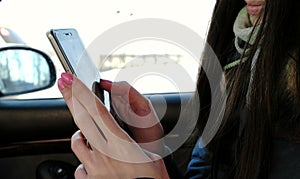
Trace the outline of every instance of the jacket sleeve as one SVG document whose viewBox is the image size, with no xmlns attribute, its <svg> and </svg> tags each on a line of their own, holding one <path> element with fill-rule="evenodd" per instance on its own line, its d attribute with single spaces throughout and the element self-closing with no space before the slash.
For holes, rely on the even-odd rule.
<svg viewBox="0 0 300 179">
<path fill-rule="evenodd" d="M 209 177 L 211 169 L 211 156 L 212 154 L 205 148 L 200 148 L 199 142 L 198 141 L 193 150 L 191 160 L 187 168 L 187 170 L 184 178 L 189 179 L 206 179 Z"/>
</svg>

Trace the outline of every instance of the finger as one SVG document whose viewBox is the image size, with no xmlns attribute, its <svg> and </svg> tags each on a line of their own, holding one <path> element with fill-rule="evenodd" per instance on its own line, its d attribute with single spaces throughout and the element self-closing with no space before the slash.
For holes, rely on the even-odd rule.
<svg viewBox="0 0 300 179">
<path fill-rule="evenodd" d="M 80 104 L 80 106 L 83 106 L 85 110 L 83 110 L 83 111 L 88 113 L 91 117 L 97 126 L 97 127 L 101 129 L 105 136 L 113 135 L 123 139 L 123 140 L 130 141 L 130 139 L 127 134 L 123 132 L 116 122 L 112 117 L 105 107 L 94 94 L 94 93 L 89 90 L 82 82 L 75 77 L 74 76 L 73 86 L 72 84 L 73 97 L 75 102 L 75 98 Z M 91 144 L 95 146 L 99 146 L 98 142 L 96 140 L 92 139 L 92 140 L 87 137 L 89 136 L 85 134 Z M 81 118 L 77 118 L 82 121 L 82 117 Z"/>
<path fill-rule="evenodd" d="M 164 159 L 157 159 L 159 160 L 155 160 L 154 162 L 160 169 L 162 177 L 162 179 L 170 179 L 169 176 L 167 169 L 163 160 Z"/>
<path fill-rule="evenodd" d="M 88 175 L 83 165 L 84 164 L 80 164 L 75 171 L 74 175 L 76 179 L 87 179 L 88 177 Z"/>
<path fill-rule="evenodd" d="M 149 106 L 151 110 L 151 112 L 146 115 L 142 116 L 137 115 L 132 109 L 128 103 L 121 97 L 120 96 L 116 96 L 112 98 L 113 104 L 114 107 L 116 108 L 115 111 L 123 120 L 125 122 L 129 125 L 133 127 L 140 128 L 149 128 L 159 123 L 158 117 L 157 116 L 152 106 Z"/>
<path fill-rule="evenodd" d="M 100 143 L 106 143 L 107 141 L 107 139 L 101 128 L 96 123 L 94 118 L 90 115 L 86 109 L 77 99 L 78 98 L 73 98 L 72 100 L 72 104 L 68 104 L 68 106 L 72 106 L 73 110 L 73 117 L 76 124 L 81 130 L 88 140 L 89 141 L 96 141 Z"/>
<path fill-rule="evenodd" d="M 92 159 L 91 155 L 90 154 L 90 150 L 88 146 L 86 144 L 86 140 L 82 134 L 81 131 L 77 130 L 79 131 L 75 132 L 71 138 L 71 147 L 73 151 L 80 161 L 85 164 L 88 165 L 91 163 Z"/>
<path fill-rule="evenodd" d="M 112 82 L 108 80 L 100 79 L 100 84 L 101 88 L 105 90 L 106 91 L 110 92 L 111 91 L 112 83 Z"/>
<path fill-rule="evenodd" d="M 103 104 L 99 102 L 99 99 L 80 81 L 75 76 L 72 87 L 73 95 L 73 101 L 77 101 L 86 109 L 82 111 L 89 113 L 95 123 L 99 129 L 101 129 L 104 134 L 108 140 L 107 142 L 99 141 L 99 137 L 96 137 L 94 133 L 88 128 L 81 128 L 79 124 L 86 125 L 91 122 L 84 121 L 82 117 L 75 116 L 76 119 L 78 119 L 79 126 L 90 143 L 93 146 L 98 150 L 106 154 L 111 152 L 111 145 L 117 145 L 121 143 L 127 143 L 131 144 L 133 141 L 126 132 L 124 132 L 112 117 Z M 118 151 L 114 151 L 115 156 L 120 155 Z M 135 148 L 133 145 L 131 148 Z M 113 146 L 116 147 L 118 146 Z"/>
<path fill-rule="evenodd" d="M 148 150 L 152 152 L 155 152 L 159 154 L 164 154 L 164 144 L 162 140 L 159 140 L 164 136 L 163 132 L 162 127 L 157 116 L 155 112 L 152 112 L 145 116 L 140 116 L 136 115 L 130 108 L 128 103 L 127 105 L 126 103 L 121 97 L 117 96 L 118 97 L 113 98 L 113 104 L 116 109 L 115 112 L 116 110 L 117 115 L 121 117 L 122 121 L 124 121 L 129 127 L 131 131 L 134 136 L 135 141 L 138 142 L 141 147 Z M 145 130 L 146 127 L 149 130 Z"/>
<path fill-rule="evenodd" d="M 80 88 L 86 91 L 84 92 L 88 94 L 92 93 L 93 95 L 93 97 L 95 97 L 94 93 L 91 92 L 87 87 L 74 76 L 72 74 L 66 73 L 62 73 L 61 77 L 58 81 L 58 85 L 61 92 L 64 98 L 67 103 L 68 107 L 73 111 L 74 111 L 74 107 L 73 103 L 74 97 L 75 96 L 81 95 L 81 91 L 75 91 L 73 88 L 73 80 L 79 81 L 78 84 L 79 84 L 82 86 L 78 88 Z M 90 104 L 93 105 L 93 99 Z M 101 112 L 108 112 L 105 110 Z M 97 99 L 96 97 L 95 99 Z M 88 106 L 87 107 L 88 109 Z"/>
<path fill-rule="evenodd" d="M 72 82 L 72 76 L 70 73 L 69 76 L 70 79 L 66 80 L 66 77 L 64 77 L 66 73 L 62 73 L 61 76 L 62 77 L 58 79 L 58 87 L 60 91 L 63 96 L 64 99 L 67 104 L 68 105 L 68 104 L 72 104 L 72 91 L 68 89 L 71 88 L 70 83 L 71 80 Z M 71 112 L 73 115 L 73 110 L 72 106 L 68 106 Z M 68 81 L 69 81 L 69 83 L 65 82 Z"/>
<path fill-rule="evenodd" d="M 168 171 L 167 171 L 164 161 L 161 157 L 161 156 L 158 155 L 148 151 L 144 150 L 145 154 L 149 157 L 158 168 L 160 168 L 160 170 L 162 175 L 162 179 L 169 179 Z"/>
<path fill-rule="evenodd" d="M 77 98 L 73 97 L 82 93 L 78 92 L 77 92 L 73 90 L 74 82 L 73 84 L 74 79 L 80 82 L 79 84 L 80 84 L 87 89 L 87 87 L 82 83 L 74 76 L 72 74 L 66 73 L 62 73 L 61 78 L 60 80 L 59 78 L 59 87 L 62 94 L 67 104 L 67 105 L 71 112 L 75 122 L 77 125 L 87 137 L 89 141 L 96 141 L 102 143 L 107 142 L 107 138 L 105 136 L 103 132 L 100 128 L 96 123 L 92 115 L 88 112 L 87 108 L 80 103 Z M 102 104 L 96 96 L 93 96 L 97 99 L 98 103 Z M 89 89 L 86 93 L 91 93 L 94 95 Z M 93 104 L 92 102 L 91 100 L 91 104 Z"/>
<path fill-rule="evenodd" d="M 134 112 L 139 115 L 145 115 L 149 113 L 150 112 L 149 107 L 149 102 L 147 98 L 146 98 L 141 94 L 134 88 L 131 85 L 124 81 L 120 82 L 115 82 L 113 83 L 109 81 L 105 80 L 101 80 L 100 83 L 101 87 L 102 87 L 105 89 L 110 91 L 112 97 L 115 96 L 122 96 L 125 101 L 129 104 Z"/>
<path fill-rule="evenodd" d="M 149 159 L 141 150 L 139 146 L 130 138 L 128 134 L 123 131 L 117 124 L 105 107 L 94 94 L 94 93 L 85 86 L 79 79 L 74 76 L 72 84 L 72 88 L 66 88 L 66 90 L 72 91 L 72 99 L 73 103 L 74 115 L 75 120 L 78 120 L 78 124 L 80 129 L 86 129 L 82 131 L 90 143 L 92 147 L 94 146 L 96 150 L 100 151 L 105 154 L 122 161 L 129 161 L 134 163 L 148 161 Z M 99 140 L 99 137 L 95 137 L 95 132 L 89 132 L 91 131 L 95 131 L 95 126 L 91 125 L 91 120 L 85 120 L 88 119 L 93 119 L 97 125 L 103 132 L 107 136 L 108 142 L 103 142 L 103 140 Z M 88 128 L 81 128 L 81 125 L 89 125 L 93 127 L 93 130 L 85 130 Z M 128 151 L 134 153 L 134 155 L 128 155 Z M 64 91 L 64 93 L 70 93 L 65 91 Z M 78 110 L 77 106 L 79 106 L 79 110 Z M 79 113 L 78 115 L 77 110 Z"/>
<path fill-rule="evenodd" d="M 115 113 L 124 120 L 126 120 L 128 117 L 128 112 L 130 108 L 129 104 L 121 97 L 119 96 L 115 96 L 110 99 L 112 99 L 112 103 L 114 110 Z"/>
<path fill-rule="evenodd" d="M 99 152 L 95 147 L 88 142 L 80 131 L 77 131 L 72 137 L 71 143 L 71 147 L 75 154 L 81 162 L 82 164 L 80 167 L 84 169 L 85 173 L 94 173 L 98 171 L 99 169 L 99 163 L 105 163 L 103 159 L 104 158 L 106 158 L 106 155 L 103 155 L 103 153 Z M 97 161 L 97 164 L 95 164 L 95 161 Z M 96 152 L 96 156 L 95 154 Z"/>
</svg>

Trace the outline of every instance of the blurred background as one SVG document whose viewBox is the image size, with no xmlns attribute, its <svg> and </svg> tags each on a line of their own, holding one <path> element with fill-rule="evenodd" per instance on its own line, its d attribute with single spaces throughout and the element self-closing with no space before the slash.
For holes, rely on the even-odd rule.
<svg viewBox="0 0 300 179">
<path fill-rule="evenodd" d="M 45 52 L 51 57 L 55 64 L 59 75 L 63 70 L 46 36 L 46 32 L 50 29 L 55 28 L 76 28 L 80 35 L 87 48 L 96 38 L 109 29 L 121 23 L 137 19 L 146 18 L 160 18 L 174 21 L 183 25 L 199 34 L 204 39 L 208 28 L 210 16 L 212 12 L 215 0 L 149 0 L 86 0 L 82 1 L 66 0 L 3 0 L 0 4 L 0 33 L 2 38 L 0 38 L 0 47 L 15 44 L 27 45 Z M 138 44 L 130 44 L 117 50 L 106 63 L 101 73 L 102 78 L 114 80 L 120 69 L 129 68 L 136 68 L 150 64 L 161 65 L 167 70 L 172 70 L 172 64 L 154 61 L 156 57 L 172 59 L 177 63 L 181 63 L 189 72 L 194 81 L 195 80 L 198 67 L 197 63 L 195 64 L 192 57 L 179 47 L 167 43 L 151 41 L 145 41 L 142 48 L 135 48 L 136 45 L 141 47 L 141 43 Z M 136 79 L 133 85 L 142 93 L 156 92 L 160 93 L 173 92 L 179 91 L 177 86 L 168 79 L 161 76 L 145 75 Z M 55 86 L 47 91 L 22 96 L 19 98 L 36 97 L 62 97 Z M 128 65 L 132 59 L 141 59 L 141 64 L 137 65 Z M 183 90 L 189 91 L 193 90 L 195 86 L 190 86 Z M 13 37 L 11 41 L 5 40 L 5 37 Z M 98 57 L 101 58 L 101 53 Z"/>
</svg>

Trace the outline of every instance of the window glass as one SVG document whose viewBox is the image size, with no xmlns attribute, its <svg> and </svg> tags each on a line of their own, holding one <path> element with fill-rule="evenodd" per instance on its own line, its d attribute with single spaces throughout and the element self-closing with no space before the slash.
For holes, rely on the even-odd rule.
<svg viewBox="0 0 300 179">
<path fill-rule="evenodd" d="M 0 27 L 6 27 L 13 30 L 13 32 L 29 46 L 43 51 L 49 55 L 54 62 L 59 76 L 63 69 L 46 36 L 46 32 L 50 29 L 55 28 L 76 28 L 87 48 L 94 44 L 96 39 L 120 24 L 147 18 L 153 18 L 165 20 L 181 25 L 197 34 L 204 39 L 208 28 L 210 16 L 214 5 L 214 0 L 192 0 L 188 1 L 160 0 L 89 0 L 82 1 L 66 0 L 28 0 L 24 1 L 16 0 L 7 0 L 0 3 L 0 16 L 1 18 Z M 117 46 L 114 49 L 110 54 L 98 54 L 93 57 L 95 64 L 99 67 L 102 77 L 114 81 L 127 80 L 142 93 L 155 93 L 178 92 L 193 91 L 195 87 L 195 82 L 199 63 L 193 54 L 181 44 L 174 43 L 171 39 L 147 38 L 145 34 L 145 38 L 133 39 Z M 43 91 L 20 96 L 16 98 L 38 98 L 61 97 L 56 85 L 50 89 Z M 186 75 L 194 82 L 186 84 L 179 82 L 186 79 L 184 75 Z M 176 72 L 183 71 L 185 74 L 176 79 Z M 127 36 L 120 28 L 118 33 Z M 175 33 L 175 30 L 169 29 L 169 33 Z M 176 32 L 182 36 L 186 35 L 184 33 Z M 139 32 L 138 26 L 133 30 Z M 111 37 L 111 41 L 118 40 Z M 199 46 L 203 43 L 199 41 Z M 155 27 L 152 28 L 155 32 Z"/>
</svg>

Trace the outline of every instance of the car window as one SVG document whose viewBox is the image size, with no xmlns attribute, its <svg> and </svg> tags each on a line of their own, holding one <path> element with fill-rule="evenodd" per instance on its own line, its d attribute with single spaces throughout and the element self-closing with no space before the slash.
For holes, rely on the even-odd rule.
<svg viewBox="0 0 300 179">
<path fill-rule="evenodd" d="M 0 24 L 0 30 L 3 38 L 8 32 L 4 28 L 10 29 L 18 39 L 22 39 L 22 43 L 32 47 L 43 51 L 49 55 L 54 62 L 56 67 L 58 77 L 64 71 L 46 36 L 46 32 L 53 28 L 76 28 L 80 35 L 87 49 L 97 47 L 97 40 L 101 40 L 103 35 L 114 30 L 119 34 L 126 36 L 122 24 L 134 21 L 140 23 L 132 28 L 134 32 L 139 33 L 144 19 L 155 19 L 159 23 L 169 22 L 175 26 L 166 26 L 164 34 L 180 34 L 177 38 L 190 40 L 176 25 L 196 33 L 204 40 L 209 25 L 209 21 L 213 6 L 214 0 L 201 1 L 197 0 L 186 1 L 160 0 L 98 0 L 73 1 L 69 0 L 29 0 L 25 1 L 13 0 L 0 2 L 0 15 L 1 19 Z M 178 43 L 171 38 L 162 38 L 159 30 L 152 38 L 147 37 L 146 32 L 141 31 L 144 33 L 137 39 L 127 39 L 126 43 L 120 42 L 108 53 L 102 53 L 100 48 L 98 53 L 92 55 L 95 64 L 99 69 L 101 73 L 101 77 L 107 79 L 114 81 L 124 80 L 128 81 L 142 93 L 155 93 L 186 92 L 194 90 L 196 77 L 199 64 L 197 57 L 183 44 Z M 24 95 L 14 96 L 14 98 L 53 98 L 62 97 L 55 84 L 51 89 Z M 109 43 L 118 40 L 116 36 L 109 36 L 109 40 L 101 43 Z M 154 33 L 156 29 L 149 27 Z M 198 45 L 201 46 L 201 40 Z"/>
</svg>

